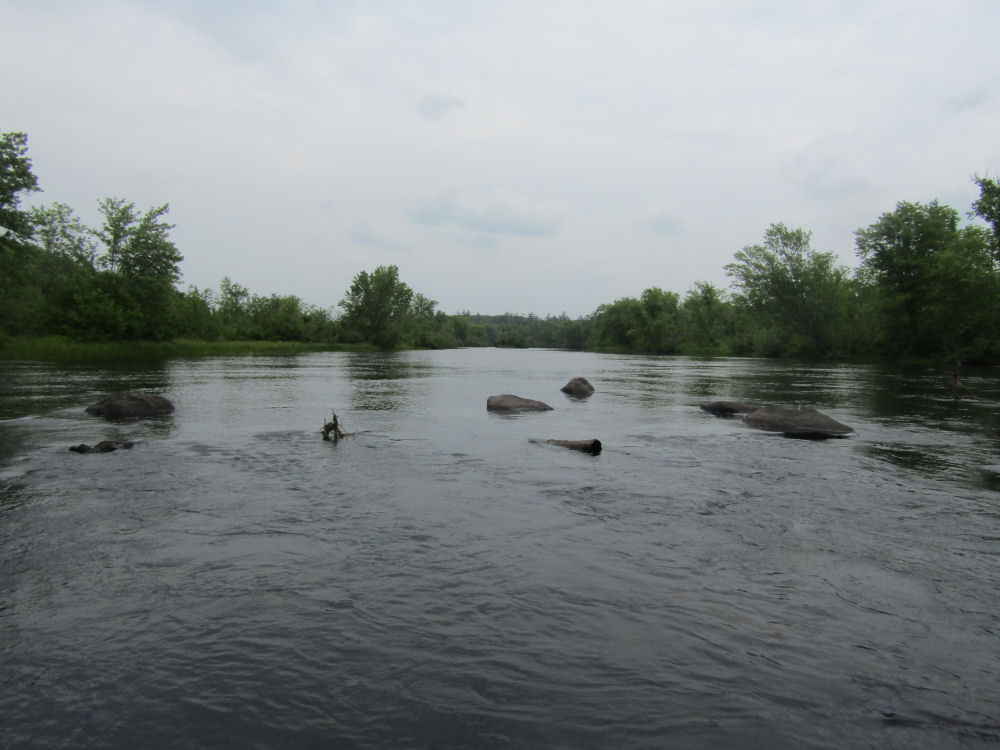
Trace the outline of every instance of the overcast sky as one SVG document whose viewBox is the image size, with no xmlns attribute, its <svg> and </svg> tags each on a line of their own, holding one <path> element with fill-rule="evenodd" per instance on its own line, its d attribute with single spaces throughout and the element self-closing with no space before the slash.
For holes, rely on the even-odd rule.
<svg viewBox="0 0 1000 750">
<path fill-rule="evenodd" d="M 96 204 L 104 196 L 126 197 L 143 209 L 167 202 L 185 284 L 217 289 L 224 275 L 260 294 L 294 294 L 323 308 L 337 304 L 357 272 L 395 263 L 403 280 L 447 311 L 588 315 L 599 305 L 656 285 L 683 295 L 699 280 L 729 287 L 724 267 L 743 245 L 758 243 L 772 221 L 813 230 L 813 248 L 836 251 L 844 264 L 855 267 L 854 233 L 903 201 L 941 200 L 965 214 L 977 194 L 973 174 L 1000 174 L 1000 3 L 993 0 L 599 2 L 429 2 L 0 0 L 0 131 L 24 131 L 41 188 L 30 203 L 68 203 L 89 225 L 97 222 Z"/>
</svg>

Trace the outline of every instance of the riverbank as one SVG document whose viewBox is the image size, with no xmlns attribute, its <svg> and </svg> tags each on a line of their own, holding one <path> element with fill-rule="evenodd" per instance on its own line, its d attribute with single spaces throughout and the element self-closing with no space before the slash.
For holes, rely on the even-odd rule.
<svg viewBox="0 0 1000 750">
<path fill-rule="evenodd" d="M 250 354 L 275 355 L 286 355 L 320 351 L 373 351 L 374 347 L 367 344 L 329 344 L 316 342 L 264 341 L 205 341 L 190 339 L 179 339 L 166 342 L 134 341 L 90 342 L 74 341 L 63 337 L 50 336 L 46 337 L 14 337 L 0 339 L 0 360 L 81 361 L 85 362 L 104 361 L 148 360 L 212 356 L 234 356 Z"/>
</svg>

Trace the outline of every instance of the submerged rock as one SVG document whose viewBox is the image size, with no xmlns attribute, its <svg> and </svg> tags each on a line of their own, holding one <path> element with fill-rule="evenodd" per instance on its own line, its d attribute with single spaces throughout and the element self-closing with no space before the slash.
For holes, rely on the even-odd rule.
<svg viewBox="0 0 1000 750">
<path fill-rule="evenodd" d="M 82 454 L 99 453 L 107 453 L 115 451 L 119 449 L 129 449 L 133 447 L 133 443 L 128 441 L 102 441 L 93 446 L 86 444 L 80 444 L 76 446 L 71 446 L 68 450 Z"/>
<path fill-rule="evenodd" d="M 701 404 L 700 408 L 710 413 L 718 415 L 732 415 L 751 412 L 761 407 L 757 405 L 734 401 L 717 401 L 705 404 Z"/>
<path fill-rule="evenodd" d="M 753 427 L 767 431 L 780 432 L 787 436 L 817 439 L 844 437 L 854 429 L 808 406 L 767 405 L 746 413 L 742 418 L 745 423 Z"/>
<path fill-rule="evenodd" d="M 510 412 L 535 411 L 544 411 L 553 410 L 552 407 L 540 401 L 524 398 L 510 394 L 491 395 L 487 401 L 487 411 Z"/>
<path fill-rule="evenodd" d="M 156 417 L 171 414 L 174 410 L 174 406 L 169 400 L 162 396 L 137 392 L 120 392 L 111 395 L 99 402 L 87 407 L 86 412 L 93 415 L 100 416 L 110 419 L 132 419 Z"/>
<path fill-rule="evenodd" d="M 592 395 L 595 391 L 594 387 L 584 377 L 574 377 L 565 385 L 560 390 L 569 395 L 581 398 Z"/>
</svg>

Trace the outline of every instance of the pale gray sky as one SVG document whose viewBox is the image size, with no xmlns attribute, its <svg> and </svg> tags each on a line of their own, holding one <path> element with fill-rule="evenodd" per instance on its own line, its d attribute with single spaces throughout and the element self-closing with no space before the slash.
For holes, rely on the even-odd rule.
<svg viewBox="0 0 1000 750">
<path fill-rule="evenodd" d="M 32 203 L 68 202 L 87 223 L 96 223 L 96 202 L 107 195 L 128 198 L 144 209 L 168 201 L 185 284 L 216 288 L 224 274 L 258 294 L 295 294 L 318 306 L 335 306 L 357 272 L 395 263 L 403 280 L 448 311 L 588 315 L 599 305 L 655 285 L 684 294 L 699 280 L 729 286 L 723 268 L 742 246 L 759 242 L 772 221 L 813 230 L 815 249 L 836 251 L 846 265 L 856 266 L 853 233 L 902 201 L 942 200 L 965 213 L 976 194 L 972 174 L 1000 174 L 1000 3 L 990 0 L 600 2 L 531 0 L 487 2 L 204 2 L 0 0 L 0 131 L 27 131 L 31 156 L 43 190 Z"/>
</svg>

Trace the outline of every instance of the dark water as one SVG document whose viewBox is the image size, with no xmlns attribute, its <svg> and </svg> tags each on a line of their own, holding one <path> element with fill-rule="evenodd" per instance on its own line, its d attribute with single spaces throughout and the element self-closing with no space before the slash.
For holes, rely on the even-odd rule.
<svg viewBox="0 0 1000 750">
<path fill-rule="evenodd" d="M 538 351 L 470 350 L 386 355 L 319 354 L 290 358 L 234 358 L 181 361 L 131 370 L 0 364 L 0 745 L 10 747 L 763 747 L 980 747 L 1000 740 L 1000 372 L 969 370 L 965 380 L 981 399 L 952 401 L 940 370 L 794 366 L 763 361 L 622 357 Z M 808 403 L 857 428 L 849 439 L 818 442 L 785 439 L 698 411 L 697 404 L 714 398 Z M 84 406 L 124 387 L 163 393 L 177 404 L 174 416 L 153 422 L 110 424 L 84 414 Z M 555 411 L 510 418 L 486 413 L 486 396 L 505 392 L 546 400 Z M 593 438 L 605 443 L 598 457 L 529 442 L 529 438 Z M 317 432 L 332 408 L 357 437 L 337 445 L 323 442 Z M 100 456 L 69 453 L 68 445 L 134 439 L 134 449 Z M 598 392 L 587 401 L 570 401 L 558 388 L 576 374 L 590 378 Z"/>
</svg>

